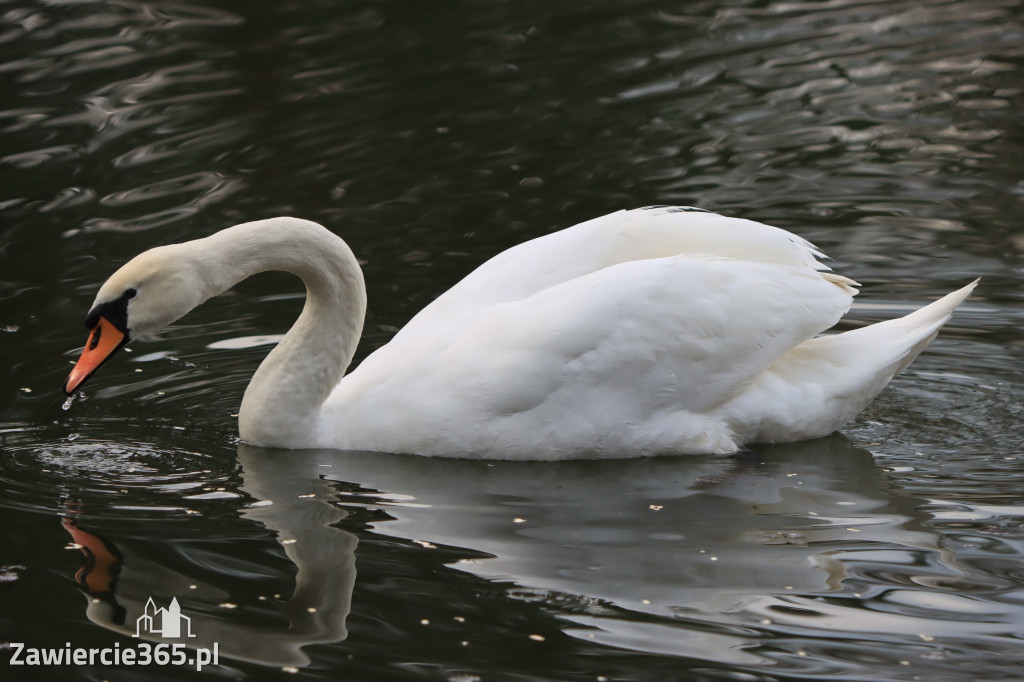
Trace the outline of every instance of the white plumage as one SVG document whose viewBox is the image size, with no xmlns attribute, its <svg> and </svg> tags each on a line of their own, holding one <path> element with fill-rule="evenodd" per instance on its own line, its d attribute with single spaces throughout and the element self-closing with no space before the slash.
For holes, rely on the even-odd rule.
<svg viewBox="0 0 1024 682">
<path fill-rule="evenodd" d="M 238 225 L 202 240 L 155 249 L 129 262 L 100 289 L 98 307 L 132 288 L 139 294 L 128 302 L 128 332 L 132 337 L 152 332 L 189 308 L 256 272 L 280 268 L 297 273 L 307 285 L 307 304 L 297 323 L 261 366 L 246 393 L 240 413 L 240 435 L 251 443 L 294 448 L 327 447 L 483 458 L 544 459 L 620 457 L 670 453 L 729 453 L 750 442 L 799 440 L 829 434 L 857 413 L 928 344 L 974 283 L 906 317 L 838 335 L 816 336 L 834 325 L 851 306 L 855 283 L 828 270 L 813 245 L 781 229 L 689 208 L 655 207 L 614 213 L 516 246 L 489 260 L 424 309 L 391 340 L 342 379 L 359 338 L 366 301 L 359 265 L 343 241 L 319 225 L 287 217 Z"/>
</svg>

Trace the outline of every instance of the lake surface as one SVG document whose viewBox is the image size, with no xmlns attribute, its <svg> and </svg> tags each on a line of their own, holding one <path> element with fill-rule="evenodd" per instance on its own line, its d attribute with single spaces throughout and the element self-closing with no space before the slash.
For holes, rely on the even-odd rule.
<svg viewBox="0 0 1024 682">
<path fill-rule="evenodd" d="M 6 361 L 0 372 L 0 640 L 38 648 L 139 647 L 134 631 L 150 597 L 162 608 L 176 598 L 195 635 L 188 651 L 218 644 L 219 662 L 197 673 L 188 666 L 3 667 L 3 680 L 673 680 L 1017 680 L 1024 677 L 1024 366 L 1021 357 L 1024 323 L 1024 7 L 1016 0 L 595 2 L 174 2 L 0 2 L 0 347 Z M 301 286 L 287 275 L 263 274 L 203 306 L 150 343 L 136 343 L 109 364 L 67 410 L 60 387 L 86 336 L 82 322 L 99 285 L 124 261 L 150 246 L 204 236 L 237 222 L 286 214 L 320 221 L 345 238 L 364 263 L 371 305 L 358 360 L 388 340 L 413 314 L 488 257 L 516 243 L 621 208 L 678 202 L 789 228 L 825 249 L 839 272 L 864 284 L 843 330 L 895 316 L 981 276 L 982 283 L 931 348 L 840 435 L 723 458 L 679 457 L 599 462 L 491 463 L 332 451 L 278 452 L 239 445 L 234 414 L 252 370 L 302 307 Z"/>
</svg>

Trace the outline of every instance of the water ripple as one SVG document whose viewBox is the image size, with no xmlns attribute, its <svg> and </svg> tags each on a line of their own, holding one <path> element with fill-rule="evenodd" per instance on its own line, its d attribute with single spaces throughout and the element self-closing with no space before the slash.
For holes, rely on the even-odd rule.
<svg viewBox="0 0 1024 682">
<path fill-rule="evenodd" d="M 184 515 L 201 513 L 206 510 L 201 500 L 236 498 L 239 494 L 222 495 L 238 485 L 231 469 L 205 455 L 145 442 L 116 442 L 93 438 L 74 432 L 59 441 L 50 443 L 31 442 L 20 444 L 29 435 L 20 430 L 6 429 L 2 434 L 5 442 L 5 457 L 0 466 L 0 478 L 8 494 L 0 505 L 6 509 L 59 514 L 87 512 L 91 517 L 134 518 L 163 518 L 167 512 L 178 512 Z"/>
</svg>

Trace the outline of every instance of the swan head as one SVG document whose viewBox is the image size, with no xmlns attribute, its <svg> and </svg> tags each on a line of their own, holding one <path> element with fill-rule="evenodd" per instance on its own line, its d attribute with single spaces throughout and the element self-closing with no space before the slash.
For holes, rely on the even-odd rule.
<svg viewBox="0 0 1024 682">
<path fill-rule="evenodd" d="M 154 248 L 137 256 L 119 269 L 102 285 L 86 318 L 86 326 L 90 331 L 84 350 L 62 388 L 70 396 L 109 359 L 132 340 L 145 339 L 182 316 L 207 298 L 201 263 L 184 248 L 185 243 Z"/>
</svg>

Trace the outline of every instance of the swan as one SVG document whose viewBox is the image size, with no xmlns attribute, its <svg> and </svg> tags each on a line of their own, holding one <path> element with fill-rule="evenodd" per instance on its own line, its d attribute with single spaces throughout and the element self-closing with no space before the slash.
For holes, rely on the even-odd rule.
<svg viewBox="0 0 1024 682">
<path fill-rule="evenodd" d="M 272 269 L 294 273 L 303 280 L 308 295 L 298 320 L 259 366 L 245 392 L 238 416 L 240 438 L 252 445 L 287 448 L 331 448 L 493 459 L 559 459 L 732 453 L 751 443 L 806 440 L 832 433 L 860 411 L 929 344 L 978 280 L 908 315 L 839 334 L 822 335 L 849 310 L 857 283 L 830 270 L 813 244 L 785 230 L 692 207 L 655 206 L 615 212 L 515 246 L 491 258 L 427 306 L 387 343 L 346 375 L 362 331 L 367 299 L 361 268 L 347 244 L 322 225 L 282 216 L 233 226 L 202 239 L 152 248 L 126 263 L 101 286 L 87 318 L 89 340 L 63 387 L 69 396 L 129 340 L 143 339 L 250 275 Z"/>
</svg>

